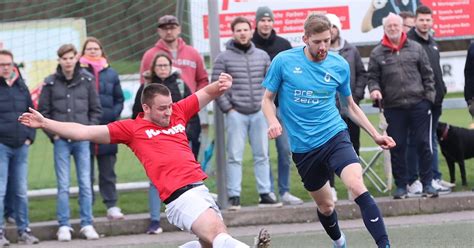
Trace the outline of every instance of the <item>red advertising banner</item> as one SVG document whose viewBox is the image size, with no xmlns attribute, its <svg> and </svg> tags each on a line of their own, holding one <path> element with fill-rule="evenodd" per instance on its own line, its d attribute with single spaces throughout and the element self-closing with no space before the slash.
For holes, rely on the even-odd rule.
<svg viewBox="0 0 474 248">
<path fill-rule="evenodd" d="M 295 9 L 285 10 L 273 10 L 275 22 L 273 27 L 278 34 L 298 33 L 303 34 L 303 25 L 307 15 L 314 12 L 324 13 L 331 13 L 337 15 L 340 19 L 343 31 L 351 28 L 349 20 L 349 6 L 336 6 L 338 7 L 314 8 Z M 244 12 L 224 14 L 219 14 L 220 22 L 220 37 L 231 37 L 232 33 L 230 28 L 230 24 L 235 17 L 241 16 L 250 20 L 255 28 L 255 11 L 251 12 Z M 203 24 L 204 36 L 207 40 L 209 38 L 208 23 L 208 15 L 203 15 Z"/>
<path fill-rule="evenodd" d="M 447 0 L 441 1 L 427 0 L 423 0 L 422 3 L 431 8 L 433 12 L 433 20 L 434 24 L 433 28 L 435 31 L 435 37 L 437 38 L 461 36 L 472 36 L 474 33 L 474 8 L 470 0 Z"/>
</svg>

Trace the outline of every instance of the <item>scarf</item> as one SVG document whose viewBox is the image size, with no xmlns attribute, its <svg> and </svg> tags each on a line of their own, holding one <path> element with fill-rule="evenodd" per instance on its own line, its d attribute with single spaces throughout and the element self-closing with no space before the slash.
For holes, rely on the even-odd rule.
<svg viewBox="0 0 474 248">
<path fill-rule="evenodd" d="M 406 33 L 402 32 L 402 33 L 399 44 L 398 46 L 395 46 L 390 40 L 386 34 L 384 34 L 382 41 L 382 45 L 391 49 L 392 51 L 393 52 L 391 53 L 400 51 L 401 49 L 404 45 L 407 39 L 407 37 Z"/>
<path fill-rule="evenodd" d="M 91 67 L 92 67 L 96 82 L 96 88 L 98 92 L 99 90 L 99 84 L 100 80 L 99 79 L 99 75 L 100 71 L 107 67 L 108 67 L 108 65 L 107 60 L 103 57 L 98 58 L 94 58 L 87 56 L 83 55 L 79 60 L 81 64 L 85 64 L 90 66 Z"/>
</svg>

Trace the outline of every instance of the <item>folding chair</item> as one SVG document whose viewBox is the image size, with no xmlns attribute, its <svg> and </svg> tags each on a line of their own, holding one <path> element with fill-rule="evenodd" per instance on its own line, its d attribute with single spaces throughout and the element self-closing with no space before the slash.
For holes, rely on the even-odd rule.
<svg viewBox="0 0 474 248">
<path fill-rule="evenodd" d="M 361 156 L 358 157 L 363 168 L 363 174 L 374 186 L 378 191 L 383 193 L 391 191 L 392 187 L 392 175 L 390 155 L 390 151 L 381 149 L 380 147 L 361 147 L 359 152 L 370 152 L 377 151 L 368 162 Z M 383 109 L 379 102 L 379 129 L 385 136 L 388 125 L 386 121 L 385 117 L 383 113 Z M 383 158 L 384 172 L 387 180 L 385 181 L 379 176 L 373 168 L 376 164 L 379 158 L 383 153 Z"/>
</svg>

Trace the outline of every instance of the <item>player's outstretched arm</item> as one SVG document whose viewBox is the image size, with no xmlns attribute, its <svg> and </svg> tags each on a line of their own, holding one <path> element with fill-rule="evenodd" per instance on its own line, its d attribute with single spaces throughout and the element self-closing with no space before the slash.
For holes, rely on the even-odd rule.
<svg viewBox="0 0 474 248">
<path fill-rule="evenodd" d="M 218 78 L 217 81 L 213 82 L 195 93 L 198 99 L 199 103 L 199 107 L 202 108 L 208 104 L 210 102 L 220 96 L 227 90 L 232 86 L 232 76 L 226 73 L 221 73 Z"/>
<path fill-rule="evenodd" d="M 379 145 L 384 149 L 388 149 L 393 148 L 396 144 L 394 140 L 389 136 L 384 135 L 380 135 L 378 131 L 375 128 L 370 122 L 366 116 L 360 108 L 354 101 L 351 95 L 347 97 L 340 97 L 342 107 L 344 111 L 347 111 L 348 115 L 352 121 L 362 128 L 371 136 L 375 143 Z"/>
<path fill-rule="evenodd" d="M 274 99 L 276 95 L 276 94 L 266 89 L 262 100 L 262 110 L 267 120 L 268 126 L 269 126 L 268 131 L 268 135 L 270 139 L 272 139 L 276 138 L 282 134 L 282 127 L 276 116 L 276 107 L 274 103 Z"/>
<path fill-rule="evenodd" d="M 28 108 L 30 112 L 26 112 L 21 115 L 18 119 L 20 123 L 29 127 L 34 128 L 40 128 L 48 132 L 50 132 L 67 139 L 76 140 L 88 140 L 97 143 L 106 144 L 110 143 L 110 137 L 109 132 L 107 126 L 103 125 L 88 126 L 77 123 L 69 122 L 61 122 L 53 120 L 46 118 L 40 113 L 32 108 Z"/>
</svg>

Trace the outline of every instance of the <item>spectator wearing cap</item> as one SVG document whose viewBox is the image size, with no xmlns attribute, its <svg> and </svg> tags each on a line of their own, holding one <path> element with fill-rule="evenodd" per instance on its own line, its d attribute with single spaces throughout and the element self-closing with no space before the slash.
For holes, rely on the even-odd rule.
<svg viewBox="0 0 474 248">
<path fill-rule="evenodd" d="M 343 57 L 349 64 L 350 68 L 350 81 L 352 96 L 357 105 L 364 98 L 364 91 L 367 81 L 367 73 L 364 66 L 358 49 L 346 40 L 342 38 L 341 34 L 342 26 L 339 18 L 333 14 L 325 14 L 331 23 L 331 46 L 329 50 L 337 53 Z M 348 126 L 351 141 L 357 154 L 359 154 L 360 142 L 360 127 L 341 111 L 341 115 Z M 333 198 L 337 202 L 337 194 L 334 185 L 334 175 L 333 173 L 330 179 L 330 184 L 332 188 Z"/>
<path fill-rule="evenodd" d="M 149 72 L 154 57 L 159 53 L 163 53 L 172 59 L 172 66 L 178 70 L 179 76 L 189 88 L 192 93 L 206 86 L 209 82 L 207 73 L 205 69 L 203 59 L 196 49 L 186 44 L 184 40 L 180 38 L 181 30 L 180 24 L 177 18 L 171 15 L 166 15 L 158 18 L 158 34 L 160 38 L 153 47 L 146 51 L 142 59 L 140 69 L 141 83 L 145 82 L 143 75 Z M 149 197 L 149 205 L 151 217 L 151 222 L 147 233 L 152 234 L 159 233 L 161 229 L 159 226 L 159 212 L 161 203 L 158 197 L 158 192 L 152 183 L 150 184 Z M 195 115 L 188 123 L 186 130 L 187 136 L 191 146 L 192 152 L 197 160 L 199 152 L 201 146 L 200 137 L 202 129 L 199 116 Z M 204 128 L 208 128 L 203 123 Z"/>
<path fill-rule="evenodd" d="M 272 10 L 266 6 L 262 6 L 257 9 L 256 14 L 256 28 L 253 34 L 252 41 L 256 47 L 263 50 L 273 59 L 278 53 L 292 48 L 290 42 L 284 38 L 277 35 L 275 30 L 273 29 L 274 21 L 274 16 Z M 280 198 L 283 204 L 291 205 L 302 204 L 303 201 L 290 193 L 290 169 L 291 163 L 290 159 L 291 153 L 287 133 L 283 132 L 284 133 L 275 140 L 278 156 L 278 186 Z M 273 175 L 270 165 L 271 196 L 276 197 L 274 194 L 275 191 Z M 278 109 L 278 101 L 275 97 L 275 104 Z"/>
</svg>

